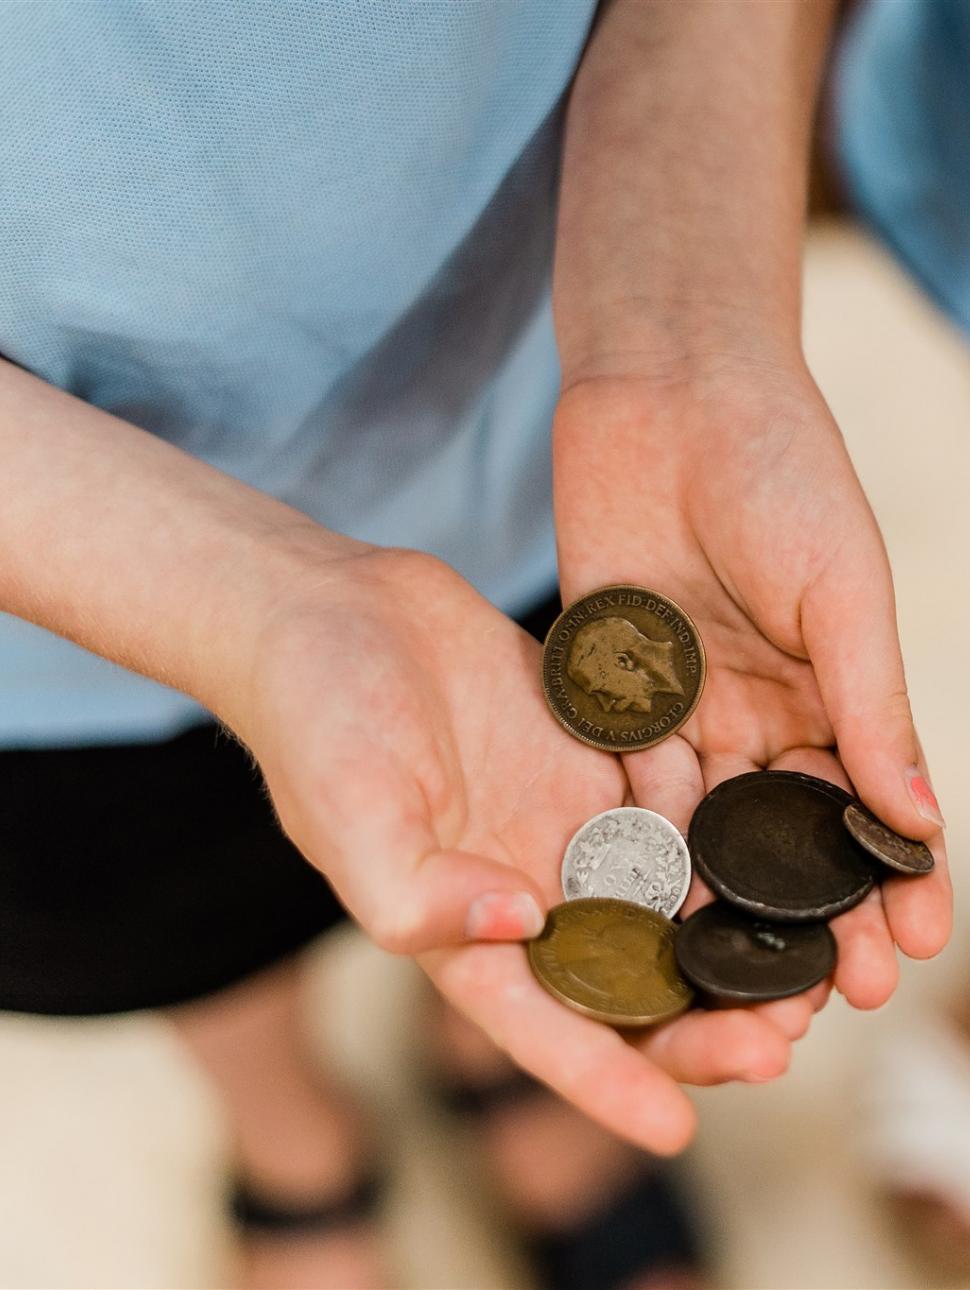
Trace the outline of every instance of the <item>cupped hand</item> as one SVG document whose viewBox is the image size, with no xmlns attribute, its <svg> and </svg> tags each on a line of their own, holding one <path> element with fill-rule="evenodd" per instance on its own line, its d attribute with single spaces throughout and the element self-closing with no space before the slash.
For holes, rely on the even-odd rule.
<svg viewBox="0 0 970 1290">
<path fill-rule="evenodd" d="M 541 694 L 538 645 L 447 567 L 425 555 L 364 549 L 347 559 L 309 564 L 281 599 L 257 650 L 250 697 L 234 723 L 263 770 L 283 827 L 305 855 L 325 873 L 348 908 L 377 943 L 394 952 L 416 954 L 447 998 L 481 1026 L 514 1060 L 620 1135 L 658 1153 L 678 1150 L 691 1135 L 694 1111 L 677 1083 L 771 1078 L 787 1067 L 790 1041 L 805 1030 L 825 991 L 757 1010 L 690 1014 L 632 1044 L 609 1028 L 570 1011 L 545 992 L 532 977 L 522 945 L 485 942 L 518 941 L 539 932 L 545 908 L 561 900 L 560 867 L 566 842 L 586 818 L 623 802 L 630 791 L 619 759 L 577 743 L 551 718 Z"/>
<path fill-rule="evenodd" d="M 883 542 L 838 430 L 806 371 L 724 361 L 697 375 L 660 382 L 634 375 L 585 380 L 562 395 L 555 426 L 556 515 L 563 594 L 569 600 L 607 583 L 633 582 L 653 588 L 677 601 L 695 620 L 707 649 L 708 679 L 698 709 L 679 733 L 656 748 L 623 757 L 637 803 L 665 813 L 684 829 L 700 797 L 726 778 L 759 768 L 800 770 L 853 788 L 875 813 L 907 837 L 932 840 L 938 863 L 933 875 L 920 879 L 890 878 L 868 900 L 833 923 L 841 951 L 835 984 L 857 1007 L 877 1007 L 891 994 L 897 975 L 893 940 L 911 957 L 928 957 L 942 949 L 950 928 L 950 890 L 935 803 L 912 722 L 897 635 L 892 581 Z M 684 912 L 710 897 L 698 881 Z"/>
</svg>

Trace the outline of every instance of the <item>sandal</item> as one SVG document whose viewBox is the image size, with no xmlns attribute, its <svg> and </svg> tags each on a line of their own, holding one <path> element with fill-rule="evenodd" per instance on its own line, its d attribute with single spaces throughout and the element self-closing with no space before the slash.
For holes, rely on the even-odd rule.
<svg viewBox="0 0 970 1290">
<path fill-rule="evenodd" d="M 286 1203 L 257 1190 L 241 1179 L 236 1181 L 229 1199 L 230 1214 L 237 1227 L 249 1235 L 292 1237 L 299 1234 L 317 1235 L 342 1227 L 348 1227 L 374 1219 L 381 1206 L 385 1190 L 385 1178 L 376 1172 L 365 1174 L 342 1196 L 319 1203 Z"/>
<path fill-rule="evenodd" d="M 627 1285 L 653 1277 L 658 1287 L 697 1286 L 704 1281 L 702 1250 L 669 1167 L 647 1158 L 630 1179 L 598 1209 L 564 1231 L 525 1229 L 520 1233 L 543 1290 L 620 1290 Z M 479 1122 L 491 1113 L 540 1097 L 554 1097 L 546 1087 L 520 1070 L 484 1084 L 436 1079 L 432 1092 L 435 1101 L 448 1113 Z"/>
<path fill-rule="evenodd" d="M 396 1282 L 389 1267 L 380 1224 L 375 1221 L 384 1193 L 384 1177 L 369 1172 L 342 1191 L 317 1201 L 304 1198 L 290 1201 L 276 1188 L 255 1187 L 249 1180 L 238 1179 L 228 1199 L 240 1241 L 238 1275 L 245 1286 L 267 1290 L 294 1290 L 298 1287 L 345 1288 L 351 1285 L 375 1290 Z"/>
</svg>

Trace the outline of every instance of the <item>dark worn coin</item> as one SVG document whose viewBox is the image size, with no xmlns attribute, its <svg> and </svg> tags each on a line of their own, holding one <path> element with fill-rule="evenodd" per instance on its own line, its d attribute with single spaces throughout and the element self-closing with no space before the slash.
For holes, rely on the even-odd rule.
<svg viewBox="0 0 970 1290">
<path fill-rule="evenodd" d="M 826 923 L 784 925 L 756 920 L 723 902 L 717 901 L 698 910 L 678 928 L 675 944 L 676 960 L 684 976 L 709 999 L 725 1003 L 754 1003 L 787 997 L 805 991 L 826 978 L 834 970 L 837 954 L 835 939 Z"/>
<path fill-rule="evenodd" d="M 854 839 L 872 855 L 898 872 L 913 875 L 927 874 L 934 868 L 935 860 L 928 846 L 923 842 L 909 839 L 893 831 L 860 803 L 854 802 L 846 806 L 843 816 L 845 826 Z"/>
<path fill-rule="evenodd" d="M 851 908 L 864 898 L 874 884 L 873 865 L 845 829 L 842 816 L 853 797 L 834 784 L 798 772 L 758 771 L 726 780 L 701 800 L 690 825 L 688 843 L 696 870 L 719 896 L 758 917 L 792 922 L 828 919 Z"/>
<path fill-rule="evenodd" d="M 675 926 L 669 919 L 649 908 L 619 900 L 594 898 L 570 901 L 550 909 L 543 932 L 528 944 L 528 957 L 533 973 L 546 990 L 571 1008 L 597 1020 L 620 1026 L 645 1026 L 666 1020 L 685 1010 L 692 1001 L 692 991 L 679 972 L 674 957 Z"/>
<path fill-rule="evenodd" d="M 602 587 L 570 605 L 553 624 L 545 640 L 542 668 L 543 689 L 552 714 L 575 737 L 596 748 L 617 752 L 645 749 L 663 740 L 686 722 L 700 698 L 706 674 L 705 654 L 697 629 L 687 614 L 668 598 L 646 588 L 629 585 Z"/>
</svg>

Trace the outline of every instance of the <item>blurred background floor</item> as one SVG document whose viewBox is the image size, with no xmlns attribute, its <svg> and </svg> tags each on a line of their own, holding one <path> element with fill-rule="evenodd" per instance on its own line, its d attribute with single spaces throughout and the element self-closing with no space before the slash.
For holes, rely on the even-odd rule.
<svg viewBox="0 0 970 1290">
<path fill-rule="evenodd" d="M 226 1135 L 211 1092 L 154 1016 L 69 1022 L 0 1015 L 0 1287 L 126 1287 L 204 1290 L 229 1283 L 232 1250 L 218 1206 Z M 900 624 L 915 711 L 948 827 L 958 899 L 970 825 L 962 757 L 970 698 L 970 607 L 966 568 L 970 553 L 970 360 L 966 345 L 877 247 L 849 225 L 831 222 L 814 228 L 806 257 L 806 339 L 810 363 L 841 425 L 885 533 L 897 580 Z M 697 1095 L 702 1128 L 688 1163 L 719 1251 L 718 1287 L 729 1290 L 915 1290 L 943 1284 L 937 1272 L 915 1264 L 876 1201 L 855 1149 L 856 1101 L 881 1037 L 946 999 L 963 978 L 970 953 L 970 930 L 959 908 L 952 948 L 934 964 L 904 964 L 900 992 L 882 1013 L 853 1015 L 836 999 L 798 1047 L 792 1071 L 775 1085 L 707 1090 Z M 424 995 L 416 972 L 348 933 L 320 950 L 314 972 L 313 1018 L 323 1019 L 359 1083 L 370 1089 L 393 1131 L 392 1239 L 409 1286 L 426 1290 L 528 1286 L 495 1213 L 482 1201 L 473 1157 L 418 1096 L 421 1054 L 412 1047 Z"/>
</svg>

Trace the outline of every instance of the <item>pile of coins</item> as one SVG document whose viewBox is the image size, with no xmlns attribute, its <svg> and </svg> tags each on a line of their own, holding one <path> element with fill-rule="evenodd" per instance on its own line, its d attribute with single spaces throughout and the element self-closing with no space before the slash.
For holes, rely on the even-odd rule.
<svg viewBox="0 0 970 1290">
<path fill-rule="evenodd" d="M 619 807 L 596 816 L 579 829 L 566 849 L 561 873 L 565 902 L 550 910 L 543 932 L 527 946 L 530 964 L 539 982 L 559 1000 L 586 1015 L 617 1026 L 645 1026 L 668 1020 L 698 1001 L 705 1006 L 733 1006 L 786 997 L 806 990 L 832 974 L 837 949 L 827 921 L 864 900 L 882 871 L 920 876 L 934 868 L 929 847 L 897 835 L 838 785 L 797 772 L 767 771 L 741 775 L 720 784 L 697 806 L 686 840 L 668 819 L 640 807 Z M 691 618 L 670 600 L 648 589 L 624 585 L 593 592 L 565 610 L 548 633 L 543 654 L 543 686 L 552 714 L 576 737 L 598 748 L 627 752 L 649 747 L 672 734 L 689 718 L 700 698 L 706 671 L 704 650 Z M 693 865 L 718 898 L 678 925 L 673 921 L 688 893 Z"/>
</svg>

